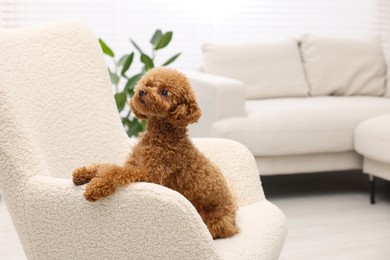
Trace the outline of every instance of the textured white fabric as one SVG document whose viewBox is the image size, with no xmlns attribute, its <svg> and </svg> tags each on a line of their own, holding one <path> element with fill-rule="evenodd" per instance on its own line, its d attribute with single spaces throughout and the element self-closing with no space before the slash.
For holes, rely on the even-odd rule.
<svg viewBox="0 0 390 260">
<path fill-rule="evenodd" d="M 382 178 L 382 179 L 389 180 L 390 182 L 390 164 L 374 160 L 364 156 L 363 172 L 368 174 L 371 175 Z"/>
<path fill-rule="evenodd" d="M 248 147 L 255 156 L 271 156 L 342 152 L 353 151 L 353 133 L 356 126 L 364 120 L 382 114 L 390 113 L 390 99 L 381 97 L 329 97 L 288 98 L 278 99 L 256 100 L 246 101 L 247 116 L 230 118 L 217 121 L 212 126 L 212 136 L 236 140 Z"/>
<path fill-rule="evenodd" d="M 276 156 L 259 156 L 255 158 L 257 163 L 260 174 L 260 176 L 285 174 L 308 173 L 338 171 L 362 169 L 363 162 L 362 156 L 354 152 L 341 152 L 336 153 L 322 153 L 298 155 Z"/>
<path fill-rule="evenodd" d="M 293 38 L 283 41 L 268 43 L 217 44 L 208 43 L 203 46 L 203 62 L 202 71 L 208 73 L 215 74 L 240 80 L 245 83 L 246 97 L 251 99 L 277 97 L 308 96 L 308 86 L 306 82 L 297 42 Z"/>
<path fill-rule="evenodd" d="M 192 71 L 184 72 L 189 79 L 197 98 L 198 103 L 202 111 L 202 115 L 198 124 L 194 124 L 190 125 L 190 133 L 192 137 L 209 136 L 211 124 L 216 121 L 228 117 L 244 116 L 245 112 L 245 92 L 244 85 L 241 81 L 215 75 Z"/>
<path fill-rule="evenodd" d="M 86 202 L 82 196 L 85 186 L 75 187 L 70 180 L 72 170 L 78 166 L 96 162 L 122 162 L 131 149 L 131 143 L 124 131 L 117 112 L 101 50 L 94 35 L 84 25 L 77 23 L 56 23 L 51 25 L 6 31 L 1 30 L 0 61 L 0 161 L 0 187 L 28 259 L 224 259 L 225 254 L 232 255 L 241 250 L 246 243 L 245 251 L 256 259 L 268 259 L 268 255 L 277 258 L 283 245 L 286 231 L 284 216 L 275 206 L 249 207 L 258 203 L 265 206 L 267 202 L 264 197 L 253 157 L 246 148 L 235 142 L 223 140 L 194 140 L 195 144 L 215 161 L 223 170 L 241 205 L 247 205 L 240 223 L 244 226 L 249 225 L 260 232 L 255 237 L 246 227 L 237 239 L 237 247 L 232 246 L 223 240 L 219 240 L 218 250 L 205 225 L 190 202 L 176 192 L 155 184 L 137 183 L 121 189 L 110 197 L 94 203 Z M 251 217 L 260 215 L 267 224 L 266 228 L 262 222 L 251 222 Z M 249 242 L 263 246 L 253 248 Z"/>
<path fill-rule="evenodd" d="M 0 48 L 0 74 L 2 91 L 7 98 L 15 102 L 10 103 L 5 109 L 18 112 L 10 119 L 23 126 L 28 126 L 30 142 L 34 147 L 34 152 L 40 160 L 45 162 L 43 166 L 50 175 L 61 177 L 67 177 L 76 167 L 96 161 L 105 161 L 122 162 L 127 154 L 128 145 L 125 141 L 127 137 L 120 120 L 114 100 L 106 97 L 112 95 L 107 69 L 101 54 L 101 50 L 96 38 L 90 30 L 75 22 L 70 24 L 56 23 L 40 28 L 35 27 L 11 30 L 0 30 L 0 37 L 2 41 Z M 78 104 L 81 98 L 85 101 L 82 106 Z"/>
<path fill-rule="evenodd" d="M 95 203 L 90 203 L 84 200 L 82 194 L 85 187 L 75 187 L 70 179 L 63 179 L 46 176 L 35 176 L 30 179 L 22 194 L 16 197 L 25 200 L 23 211 L 25 217 L 24 230 L 27 233 L 23 245 L 30 244 L 31 251 L 26 253 L 30 259 L 178 259 L 220 259 L 215 251 L 212 239 L 205 226 L 193 206 L 182 196 L 174 191 L 158 185 L 145 183 L 137 183 L 128 188 L 117 191 L 114 195 Z M 11 204 L 9 200 L 9 195 L 5 193 L 7 206 Z"/>
<path fill-rule="evenodd" d="M 358 125 L 355 131 L 355 147 L 356 151 L 365 156 L 378 161 L 390 164 L 390 114 L 387 114 L 370 119 L 365 121 Z"/>
<path fill-rule="evenodd" d="M 241 229 L 241 233 L 225 240 L 216 240 L 215 244 L 218 254 L 222 256 L 223 259 L 236 260 L 242 259 L 249 260 L 260 259 L 257 255 L 246 249 L 249 248 L 258 248 L 259 251 L 264 252 L 268 252 L 263 254 L 261 259 L 265 259 L 275 260 L 279 258 L 278 250 L 273 251 L 269 249 L 269 244 L 259 243 L 259 238 L 264 241 L 270 240 L 273 241 L 283 241 L 286 235 L 287 231 L 285 227 L 285 219 L 277 207 L 265 200 L 263 201 L 240 208 L 237 215 L 237 222 Z M 231 248 L 231 250 L 226 250 L 226 248 Z M 263 230 L 269 230 L 266 232 Z M 280 246 L 283 245 L 279 243 Z"/>
<path fill-rule="evenodd" d="M 381 41 L 379 37 L 375 37 L 364 39 L 348 39 L 324 37 L 313 35 L 306 35 L 302 37 L 301 48 L 306 74 L 310 87 L 310 93 L 312 96 L 331 95 L 343 95 L 347 96 L 354 95 L 367 95 L 380 96 L 384 94 L 385 88 L 386 66 Z"/>
</svg>

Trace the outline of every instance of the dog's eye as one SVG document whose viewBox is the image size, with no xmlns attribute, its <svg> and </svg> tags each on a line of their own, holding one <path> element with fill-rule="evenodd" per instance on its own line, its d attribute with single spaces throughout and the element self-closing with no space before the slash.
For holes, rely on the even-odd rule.
<svg viewBox="0 0 390 260">
<path fill-rule="evenodd" d="M 161 91 L 161 95 L 166 96 L 168 96 L 168 91 L 164 89 L 164 90 Z"/>
</svg>

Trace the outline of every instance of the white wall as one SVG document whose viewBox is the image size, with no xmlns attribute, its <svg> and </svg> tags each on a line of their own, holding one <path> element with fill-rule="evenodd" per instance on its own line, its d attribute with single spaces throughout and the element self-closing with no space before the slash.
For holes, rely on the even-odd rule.
<svg viewBox="0 0 390 260">
<path fill-rule="evenodd" d="M 132 38 L 142 46 L 148 47 L 148 41 L 155 29 L 159 28 L 164 31 L 173 30 L 174 37 L 171 45 L 160 53 L 161 63 L 177 52 L 184 53 L 172 66 L 182 69 L 196 69 L 201 63 L 201 45 L 206 42 L 225 42 L 260 41 L 291 36 L 298 36 L 303 33 L 317 33 L 344 36 L 358 36 L 374 33 L 380 33 L 384 38 L 384 42 L 388 42 L 390 9 L 390 1 L 384 0 L 229 0 L 113 0 L 0 0 L 0 27 L 13 27 L 34 24 L 61 19 L 79 19 L 84 21 L 92 27 L 98 37 L 103 38 L 119 55 L 134 49 L 127 39 Z"/>
</svg>

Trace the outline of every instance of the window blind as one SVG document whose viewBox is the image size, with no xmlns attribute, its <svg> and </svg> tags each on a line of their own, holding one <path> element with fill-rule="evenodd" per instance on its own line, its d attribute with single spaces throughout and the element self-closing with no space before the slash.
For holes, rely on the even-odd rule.
<svg viewBox="0 0 390 260">
<path fill-rule="evenodd" d="M 385 46 L 390 46 L 390 1 L 386 0 L 192 0 L 188 1 L 176 0 L 82 0 L 0 0 L 0 26 L 9 28 L 27 25 L 32 25 L 62 19 L 75 19 L 84 21 L 94 30 L 96 35 L 104 40 L 119 56 L 134 49 L 128 38 L 135 40 L 147 52 L 149 46 L 148 42 L 153 33 L 157 29 L 174 32 L 172 43 L 158 54 L 157 64 L 160 64 L 177 52 L 182 52 L 182 56 L 171 65 L 180 69 L 195 69 L 199 67 L 201 60 L 201 45 L 206 42 L 247 42 L 272 40 L 292 36 L 296 37 L 305 33 L 313 33 L 344 37 L 353 36 L 363 36 L 371 34 L 381 34 Z"/>
</svg>

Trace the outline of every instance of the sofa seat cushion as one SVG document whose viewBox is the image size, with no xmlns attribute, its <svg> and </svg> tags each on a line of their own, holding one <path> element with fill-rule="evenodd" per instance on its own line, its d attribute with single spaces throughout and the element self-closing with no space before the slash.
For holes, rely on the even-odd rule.
<svg viewBox="0 0 390 260">
<path fill-rule="evenodd" d="M 363 122 L 359 124 L 355 130 L 355 148 L 357 152 L 367 157 L 381 162 L 390 163 L 390 114 L 387 114 L 370 119 Z"/>
<path fill-rule="evenodd" d="M 216 137 L 233 139 L 246 145 L 255 156 L 272 156 L 323 153 L 345 152 L 354 150 L 353 137 L 354 129 L 360 122 L 382 114 L 390 113 L 390 99 L 382 97 L 336 97 L 329 96 L 325 97 L 295 98 L 272 99 L 251 101 L 246 101 L 246 117 L 227 118 L 216 122 L 212 125 L 211 134 Z"/>
</svg>

